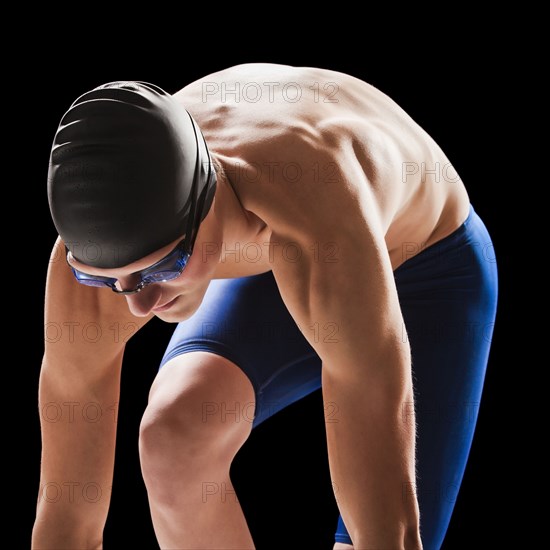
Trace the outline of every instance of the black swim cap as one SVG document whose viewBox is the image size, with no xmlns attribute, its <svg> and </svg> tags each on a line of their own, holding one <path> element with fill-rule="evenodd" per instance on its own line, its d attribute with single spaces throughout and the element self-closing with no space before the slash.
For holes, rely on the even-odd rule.
<svg viewBox="0 0 550 550">
<path fill-rule="evenodd" d="M 203 207 L 196 215 L 204 219 L 212 202 L 216 186 L 215 172 L 204 138 L 192 117 L 174 98 L 156 86 L 147 83 L 131 81 L 105 84 L 79 97 L 62 118 L 52 148 L 48 178 L 48 196 L 51 213 L 57 231 L 76 259 L 87 265 L 103 268 L 114 268 L 129 264 L 165 246 L 186 233 L 193 191 Z"/>
</svg>

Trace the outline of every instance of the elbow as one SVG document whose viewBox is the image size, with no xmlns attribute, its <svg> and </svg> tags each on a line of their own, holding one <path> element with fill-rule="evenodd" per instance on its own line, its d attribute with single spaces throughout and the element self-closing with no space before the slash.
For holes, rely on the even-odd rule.
<svg viewBox="0 0 550 550">
<path fill-rule="evenodd" d="M 377 353 L 366 358 L 363 375 L 368 382 L 369 396 L 373 403 L 383 408 L 401 408 L 404 403 L 412 402 L 413 398 L 412 371 L 410 348 L 408 343 L 391 341 L 380 347 Z"/>
</svg>

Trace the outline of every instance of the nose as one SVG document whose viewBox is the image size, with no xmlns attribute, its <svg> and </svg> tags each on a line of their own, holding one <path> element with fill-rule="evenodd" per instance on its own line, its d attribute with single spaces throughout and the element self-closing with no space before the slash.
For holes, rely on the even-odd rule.
<svg viewBox="0 0 550 550">
<path fill-rule="evenodd" d="M 144 317 L 150 314 L 152 309 L 158 304 L 162 292 L 159 284 L 153 284 L 145 287 L 142 291 L 135 294 L 126 296 L 127 302 L 131 313 L 136 316 L 140 317 Z"/>
</svg>

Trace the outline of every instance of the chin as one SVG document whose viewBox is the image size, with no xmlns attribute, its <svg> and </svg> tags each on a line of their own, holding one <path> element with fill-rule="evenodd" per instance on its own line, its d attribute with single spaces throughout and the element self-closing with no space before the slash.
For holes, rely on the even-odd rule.
<svg viewBox="0 0 550 550">
<path fill-rule="evenodd" d="M 179 296 L 173 305 L 168 310 L 156 313 L 155 314 L 158 318 L 165 322 L 174 323 L 178 323 L 187 320 L 196 312 L 202 301 L 203 296 L 191 296 L 186 294 Z"/>
<path fill-rule="evenodd" d="M 183 314 L 168 312 L 169 311 L 155 314 L 157 318 L 158 318 L 164 322 L 169 323 L 178 323 L 184 321 L 188 319 L 192 316 L 192 313 L 188 315 L 183 315 Z"/>
<path fill-rule="evenodd" d="M 160 319 L 165 322 L 172 323 L 178 323 L 186 320 L 190 318 L 196 310 L 190 311 L 186 308 L 182 311 L 178 306 L 178 304 L 174 304 L 174 306 L 169 310 L 162 312 L 155 313 L 156 317 Z"/>
</svg>

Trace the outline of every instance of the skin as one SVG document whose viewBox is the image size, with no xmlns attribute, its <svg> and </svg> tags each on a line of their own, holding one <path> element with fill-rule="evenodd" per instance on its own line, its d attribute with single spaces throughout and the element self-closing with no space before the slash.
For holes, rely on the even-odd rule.
<svg viewBox="0 0 550 550">
<path fill-rule="evenodd" d="M 199 307 L 211 279 L 246 276 L 272 271 L 287 308 L 300 327 L 336 325 L 338 339 L 316 338 L 307 330 L 303 333 L 323 361 L 323 400 L 338 406 L 339 422 L 326 424 L 330 470 L 340 509 L 356 548 L 421 549 L 418 506 L 414 497 L 402 498 L 402 484 L 414 481 L 414 422 L 403 420 L 402 411 L 412 400 L 411 359 L 392 273 L 401 263 L 458 228 L 468 215 L 468 195 L 446 156 L 432 139 L 390 99 L 370 85 L 346 75 L 324 70 L 252 63 L 230 68 L 193 83 L 174 95 L 196 119 L 216 160 L 223 166 L 212 208 L 199 229 L 195 250 L 181 278 L 148 287 L 140 293 L 122 298 L 111 292 L 78 285 L 55 247 L 48 273 L 45 322 L 99 323 L 103 327 L 132 323 L 136 331 L 154 316 L 171 323 L 189 318 Z M 239 502 L 233 498 L 229 470 L 233 457 L 250 433 L 251 423 L 201 417 L 204 403 L 225 403 L 228 410 L 255 400 L 252 386 L 240 369 L 229 360 L 211 353 L 192 352 L 171 360 L 153 382 L 140 433 L 140 456 L 156 534 L 162 548 L 254 548 Z M 106 409 L 117 401 L 124 342 L 111 337 L 94 343 L 77 329 L 72 339 L 47 341 L 40 383 L 40 404 L 98 402 Z M 112 483 L 115 423 L 105 416 L 93 424 L 75 415 L 73 421 L 48 422 L 41 412 L 43 445 L 41 485 L 70 479 L 83 485 L 92 481 L 107 489 Z M 100 548 L 109 501 L 107 490 L 94 505 L 78 497 L 51 502 L 40 491 L 32 548 Z M 180 239 L 140 260 L 120 269 L 94 269 L 71 259 L 71 264 L 87 273 L 117 277 L 126 289 L 136 284 L 131 274 L 160 260 Z M 205 499 L 205 483 L 213 481 L 226 492 Z M 284 83 L 297 83 L 303 94 L 297 102 L 288 86 L 286 100 L 282 93 Z M 229 93 L 240 83 L 240 102 Z M 279 82 L 270 95 L 267 83 Z M 297 166 L 303 175 L 294 181 Z"/>
</svg>

